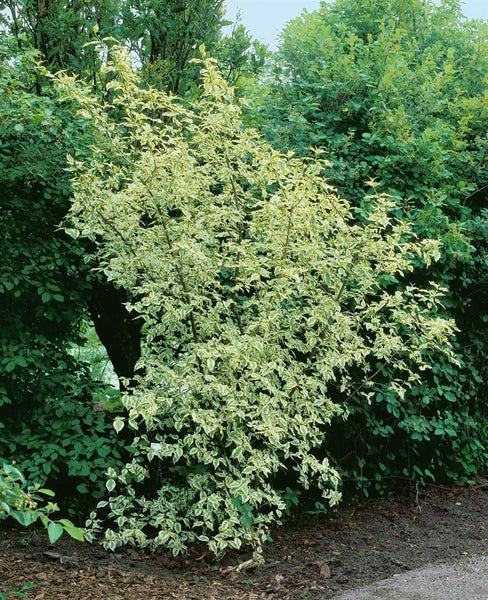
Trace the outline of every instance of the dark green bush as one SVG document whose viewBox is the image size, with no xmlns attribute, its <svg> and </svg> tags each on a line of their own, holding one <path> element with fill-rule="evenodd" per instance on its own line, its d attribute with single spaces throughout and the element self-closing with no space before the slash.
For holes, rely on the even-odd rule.
<svg viewBox="0 0 488 600">
<path fill-rule="evenodd" d="M 426 267 L 418 258 L 412 257 L 413 271 L 397 279 L 382 279 L 381 285 L 393 293 L 413 284 L 423 286 L 435 280 L 446 293 L 438 314 L 455 321 L 458 330 L 454 341 L 457 365 L 440 356 L 429 357 L 437 366 L 413 387 L 405 388 L 398 372 L 380 363 L 370 364 L 371 396 L 368 404 L 357 393 L 336 398 L 350 414 L 346 422 L 335 418 L 329 431 L 326 454 L 336 459 L 350 491 L 381 492 L 403 479 L 423 482 L 444 479 L 466 481 L 488 468 L 488 426 L 485 405 L 488 376 L 488 318 L 487 201 L 488 163 L 486 156 L 488 120 L 488 54 L 486 42 L 487 23 L 465 21 L 457 1 L 436 4 L 417 0 L 337 0 L 291 22 L 283 33 L 282 42 L 266 78 L 251 99 L 248 117 L 276 146 L 310 157 L 318 148 L 329 162 L 323 174 L 356 208 L 355 217 L 360 223 L 368 219 L 370 200 L 364 194 L 369 189 L 389 195 L 396 204 L 396 217 L 412 224 L 418 239 L 435 238 L 441 242 L 439 260 Z M 357 371 L 358 388 L 366 373 Z"/>
<path fill-rule="evenodd" d="M 112 425 L 113 412 L 108 412 L 103 399 L 111 400 L 110 393 L 101 396 L 101 392 L 97 390 L 95 403 L 86 390 L 82 390 L 85 400 L 78 397 L 50 399 L 34 409 L 29 417 L 15 423 L 6 421 L 0 432 L 0 456 L 7 460 L 14 460 L 31 482 L 52 487 L 56 492 L 59 502 L 63 509 L 80 516 L 92 507 L 103 496 L 105 488 L 105 473 L 109 467 L 116 468 L 123 464 L 122 459 L 127 453 L 124 449 L 124 442 L 116 433 Z"/>
</svg>

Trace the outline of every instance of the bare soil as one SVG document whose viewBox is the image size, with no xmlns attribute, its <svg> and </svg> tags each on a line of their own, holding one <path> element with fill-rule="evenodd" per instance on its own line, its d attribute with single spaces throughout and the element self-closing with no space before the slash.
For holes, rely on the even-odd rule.
<svg viewBox="0 0 488 600">
<path fill-rule="evenodd" d="M 249 564 L 250 554 L 234 553 L 218 563 L 202 550 L 193 549 L 186 557 L 175 557 L 165 552 L 149 554 L 130 549 L 115 553 L 106 552 L 99 546 L 86 543 L 80 544 L 64 536 L 55 546 L 49 546 L 45 532 L 10 529 L 0 531 L 0 592 L 8 592 L 29 581 L 35 586 L 25 594 L 29 600 L 219 600 L 223 599 L 268 600 L 314 600 L 331 598 L 347 590 L 423 566 L 488 553 L 488 482 L 480 481 L 472 487 L 435 486 L 424 489 L 408 489 L 397 495 L 360 502 L 325 516 L 304 515 L 273 533 L 274 542 L 265 548 L 265 564 L 257 567 Z M 241 565 L 240 573 L 232 568 Z"/>
</svg>

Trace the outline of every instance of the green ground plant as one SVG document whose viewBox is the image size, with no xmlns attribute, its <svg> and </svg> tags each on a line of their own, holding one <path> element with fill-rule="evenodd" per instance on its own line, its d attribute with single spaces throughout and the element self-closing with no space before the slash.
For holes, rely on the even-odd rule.
<svg viewBox="0 0 488 600">
<path fill-rule="evenodd" d="M 42 487 L 38 484 L 29 484 L 23 474 L 14 464 L 3 463 L 0 469 L 0 520 L 11 518 L 18 522 L 21 526 L 27 527 L 39 521 L 47 530 L 50 543 L 55 543 L 61 536 L 65 532 L 76 540 L 83 541 L 84 537 L 83 531 L 66 518 L 54 520 L 51 515 L 60 509 L 52 500 L 45 503 L 44 499 L 56 495 L 50 490 Z"/>
<path fill-rule="evenodd" d="M 50 544 L 54 544 L 64 533 L 79 541 L 84 541 L 84 535 L 83 530 L 76 526 L 68 519 L 62 518 L 55 521 L 51 515 L 59 510 L 57 505 L 52 501 L 46 502 L 46 498 L 53 498 L 55 494 L 51 489 L 41 488 L 39 484 L 29 484 L 20 469 L 13 464 L 3 463 L 0 467 L 0 521 L 9 518 L 13 519 L 24 528 L 39 522 L 46 528 Z M 25 582 L 20 589 L 0 592 L 0 600 L 6 600 L 10 598 L 27 598 L 26 592 L 34 587 L 32 582 Z"/>
<path fill-rule="evenodd" d="M 30 419 L 25 419 L 21 426 L 0 429 L 0 456 L 16 456 L 16 463 L 29 480 L 43 486 L 56 486 L 56 482 L 62 481 L 63 485 L 59 487 L 57 495 L 63 510 L 75 514 L 80 518 L 105 494 L 104 475 L 109 467 L 119 468 L 127 456 L 126 442 L 115 434 L 112 425 L 114 415 L 113 406 L 121 406 L 118 397 L 113 403 L 110 394 L 101 394 L 100 386 L 94 386 L 93 396 L 89 395 L 89 390 L 80 390 L 86 398 L 73 397 L 48 401 L 34 410 Z"/>
<path fill-rule="evenodd" d="M 8 598 L 19 598 L 24 599 L 28 597 L 26 592 L 35 586 L 31 582 L 25 582 L 20 589 L 14 590 L 9 591 L 11 592 L 0 592 L 0 600 L 8 600 Z"/>
</svg>

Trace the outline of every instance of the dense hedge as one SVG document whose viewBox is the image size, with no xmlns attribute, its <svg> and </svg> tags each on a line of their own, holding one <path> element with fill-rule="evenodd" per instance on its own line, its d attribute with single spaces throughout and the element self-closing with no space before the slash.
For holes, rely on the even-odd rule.
<svg viewBox="0 0 488 600">
<path fill-rule="evenodd" d="M 488 164 L 486 160 L 488 113 L 486 23 L 466 21 L 457 2 L 444 2 L 441 6 L 418 0 L 375 0 L 367 3 L 354 0 L 338 0 L 291 22 L 283 33 L 281 45 L 260 87 L 251 96 L 247 120 L 258 127 L 275 146 L 308 157 L 319 150 L 328 162 L 323 174 L 355 208 L 355 218 L 362 223 L 369 213 L 367 190 L 388 194 L 395 204 L 395 215 L 404 222 L 411 223 L 419 239 L 434 237 L 440 242 L 440 260 L 426 267 L 413 258 L 413 272 L 389 281 L 389 290 L 404 290 L 409 284 L 424 285 L 435 280 L 446 293 L 438 314 L 453 319 L 459 329 L 453 342 L 458 363 L 447 363 L 441 355 L 430 357 L 437 366 L 412 388 L 405 389 L 396 371 L 381 364 L 370 365 L 376 377 L 369 405 L 353 394 L 344 403 L 351 415 L 347 422 L 335 421 L 328 438 L 342 440 L 323 449 L 337 464 L 349 491 L 380 492 L 401 481 L 466 480 L 488 465 L 486 396 L 488 336 L 487 235 L 487 198 Z M 397 391 L 388 390 L 394 380 L 398 381 Z"/>
</svg>

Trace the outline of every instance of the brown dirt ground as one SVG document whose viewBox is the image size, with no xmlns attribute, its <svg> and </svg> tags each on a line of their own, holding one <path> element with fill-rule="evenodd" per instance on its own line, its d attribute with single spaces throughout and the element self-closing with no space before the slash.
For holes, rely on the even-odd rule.
<svg viewBox="0 0 488 600">
<path fill-rule="evenodd" d="M 53 547 L 48 545 L 45 532 L 10 530 L 0 531 L 0 592 L 11 591 L 29 580 L 35 586 L 25 594 L 29 600 L 217 600 L 227 599 L 258 600 L 315 600 L 331 598 L 346 590 L 423 566 L 488 552 L 488 483 L 484 480 L 471 487 L 440 486 L 417 490 L 409 488 L 398 495 L 361 502 L 321 517 L 308 515 L 299 518 L 273 533 L 274 542 L 265 549 L 265 565 L 245 569 L 249 554 L 228 555 L 224 561 L 215 562 L 206 554 L 193 551 L 186 557 L 174 557 L 163 552 L 149 555 L 130 549 L 115 554 L 106 552 L 97 545 L 77 543 L 65 536 Z M 231 567 L 244 563 L 244 567 L 238 574 Z"/>
</svg>

